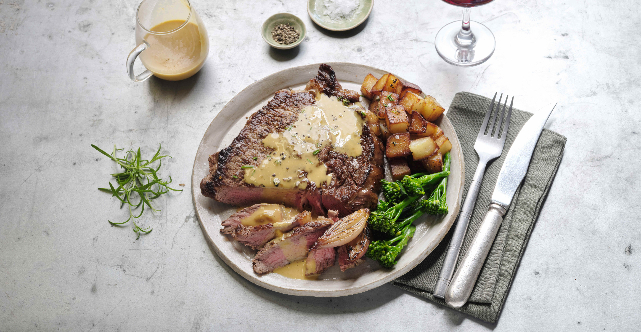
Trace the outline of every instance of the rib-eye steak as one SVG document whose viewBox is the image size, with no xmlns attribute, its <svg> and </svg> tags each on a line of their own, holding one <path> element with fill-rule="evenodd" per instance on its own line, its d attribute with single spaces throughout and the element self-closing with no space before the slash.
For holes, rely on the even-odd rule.
<svg viewBox="0 0 641 332">
<path fill-rule="evenodd" d="M 382 145 L 378 137 L 371 133 L 367 125 L 363 124 L 360 133 L 360 147 L 357 153 L 346 153 L 336 144 L 323 144 L 317 143 L 318 147 L 307 159 L 310 164 L 323 166 L 321 171 L 307 169 L 299 171 L 298 178 L 269 172 L 270 178 L 266 175 L 267 180 L 274 180 L 267 185 L 247 181 L 261 167 L 269 163 L 279 163 L 281 155 L 276 155 L 278 150 L 263 143 L 271 136 L 283 136 L 297 124 L 298 137 L 309 138 L 316 127 L 302 128 L 300 120 L 309 115 L 303 115 L 305 108 L 320 104 L 323 94 L 337 103 L 336 99 L 345 104 L 359 100 L 359 92 L 343 89 L 337 80 L 333 70 L 329 65 L 323 64 L 319 67 L 318 75 L 309 82 L 304 91 L 279 90 L 267 104 L 248 119 L 245 126 L 229 146 L 209 157 L 210 172 L 201 182 L 201 191 L 203 195 L 224 203 L 240 206 L 258 203 L 278 203 L 304 210 L 311 210 L 318 215 L 326 215 L 327 210 L 336 210 L 342 216 L 362 208 L 374 209 L 377 203 L 380 179 L 384 176 Z M 326 181 L 310 181 L 313 172 L 326 177 Z M 298 156 L 298 160 L 305 161 L 305 157 Z M 283 155 L 283 163 L 288 162 Z"/>
</svg>

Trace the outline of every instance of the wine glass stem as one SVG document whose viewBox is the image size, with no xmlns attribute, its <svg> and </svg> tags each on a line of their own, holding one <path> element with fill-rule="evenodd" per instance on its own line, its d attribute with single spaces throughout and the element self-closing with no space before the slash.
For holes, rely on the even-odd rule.
<svg viewBox="0 0 641 332">
<path fill-rule="evenodd" d="M 461 30 L 459 32 L 456 36 L 455 39 L 456 44 L 461 48 L 473 48 L 476 42 L 476 38 L 472 32 L 470 25 L 470 16 L 471 8 L 463 8 L 463 17 Z"/>
</svg>

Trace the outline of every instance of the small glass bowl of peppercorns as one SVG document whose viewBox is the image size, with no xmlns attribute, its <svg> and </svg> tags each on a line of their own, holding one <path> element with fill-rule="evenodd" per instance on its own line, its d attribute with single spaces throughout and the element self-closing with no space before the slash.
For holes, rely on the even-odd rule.
<svg viewBox="0 0 641 332">
<path fill-rule="evenodd" d="M 266 20 L 262 27 L 262 38 L 271 46 L 278 49 L 290 49 L 299 45 L 303 40 L 305 38 L 306 30 L 304 23 L 296 16 L 288 13 L 280 13 L 272 16 Z"/>
</svg>

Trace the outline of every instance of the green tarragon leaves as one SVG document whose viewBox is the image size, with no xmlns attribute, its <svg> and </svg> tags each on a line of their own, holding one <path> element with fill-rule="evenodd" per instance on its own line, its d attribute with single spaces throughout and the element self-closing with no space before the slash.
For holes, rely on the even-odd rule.
<svg viewBox="0 0 641 332">
<path fill-rule="evenodd" d="M 121 202 L 121 208 L 127 205 L 129 212 L 129 218 L 123 222 L 113 222 L 108 219 L 109 223 L 115 226 L 121 226 L 127 223 L 131 220 L 133 223 L 133 230 L 137 235 L 137 239 L 143 234 L 151 233 L 152 227 L 142 228 L 134 221 L 143 214 L 146 206 L 154 212 L 161 211 L 151 206 L 151 201 L 170 191 L 182 191 L 182 189 L 175 189 L 168 186 L 172 181 L 171 177 L 167 180 L 159 179 L 158 172 L 162 164 L 161 160 L 166 157 L 172 158 L 166 155 L 160 155 L 161 145 L 150 160 L 142 159 L 140 148 L 136 151 L 128 149 L 123 158 L 116 157 L 116 153 L 125 149 L 118 149 L 114 146 L 113 152 L 109 154 L 96 146 L 92 144 L 92 147 L 118 164 L 124 172 L 111 174 L 115 178 L 117 187 L 116 187 L 109 181 L 109 188 L 97 188 L 100 190 L 111 194 Z M 136 215 L 132 211 L 140 207 L 140 213 Z"/>
</svg>

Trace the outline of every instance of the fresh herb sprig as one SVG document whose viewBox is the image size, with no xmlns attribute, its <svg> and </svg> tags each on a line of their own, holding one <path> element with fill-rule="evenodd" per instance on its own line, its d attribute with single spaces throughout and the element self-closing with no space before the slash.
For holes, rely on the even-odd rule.
<svg viewBox="0 0 641 332">
<path fill-rule="evenodd" d="M 121 226 L 127 223 L 131 220 L 133 223 L 133 230 L 137 235 L 137 239 L 143 234 L 147 234 L 152 231 L 152 227 L 142 228 L 134 221 L 143 214 L 146 206 L 154 212 L 161 211 L 151 206 L 151 201 L 170 191 L 182 191 L 182 189 L 175 189 L 168 186 L 172 182 L 171 175 L 168 180 L 163 180 L 159 178 L 158 173 L 162 164 L 162 159 L 166 157 L 172 158 L 167 155 L 160 155 L 161 145 L 152 158 L 148 160 L 142 158 L 140 148 L 136 151 L 128 149 L 123 158 L 116 157 L 116 152 L 125 150 L 114 147 L 113 153 L 109 154 L 92 143 L 92 147 L 115 162 L 122 167 L 123 172 L 111 174 L 116 180 L 117 188 L 109 181 L 109 188 L 97 188 L 100 190 L 111 194 L 121 202 L 121 208 L 127 205 L 129 212 L 129 218 L 123 222 L 117 222 L 107 221 L 112 225 L 117 226 Z M 140 212 L 137 216 L 132 211 L 140 207 Z M 157 161 L 157 167 L 154 167 Z M 138 198 L 138 202 L 134 201 Z"/>
</svg>

